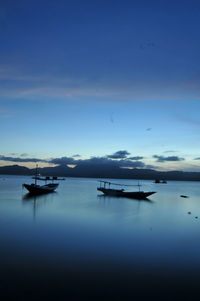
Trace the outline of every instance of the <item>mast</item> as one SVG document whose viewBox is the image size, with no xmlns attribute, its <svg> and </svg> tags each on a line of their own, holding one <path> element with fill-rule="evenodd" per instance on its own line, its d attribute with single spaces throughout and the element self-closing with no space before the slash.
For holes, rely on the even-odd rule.
<svg viewBox="0 0 200 301">
<path fill-rule="evenodd" d="M 35 185 L 37 185 L 37 180 L 38 168 L 38 164 L 36 164 L 35 178 Z"/>
</svg>

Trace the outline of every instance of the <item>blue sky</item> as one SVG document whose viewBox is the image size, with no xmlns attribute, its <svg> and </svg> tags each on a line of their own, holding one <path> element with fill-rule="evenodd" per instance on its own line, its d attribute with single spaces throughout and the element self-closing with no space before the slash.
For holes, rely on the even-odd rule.
<svg viewBox="0 0 200 301">
<path fill-rule="evenodd" d="M 105 157 L 125 149 L 132 157 L 141 156 L 145 167 L 152 166 L 161 170 L 171 170 L 175 169 L 200 171 L 200 123 L 199 111 L 200 107 L 200 42 L 199 38 L 200 18 L 200 6 L 199 1 L 82 1 L 10 1 L 6 0 L 0 3 L 0 36 L 1 40 L 0 55 L 0 136 L 1 140 L 0 165 L 13 164 L 13 160 L 3 160 L 13 158 L 36 158 L 50 161 L 54 158 L 72 157 L 78 153 L 83 160 L 93 157 Z M 19 162 L 27 167 L 35 163 Z"/>
</svg>

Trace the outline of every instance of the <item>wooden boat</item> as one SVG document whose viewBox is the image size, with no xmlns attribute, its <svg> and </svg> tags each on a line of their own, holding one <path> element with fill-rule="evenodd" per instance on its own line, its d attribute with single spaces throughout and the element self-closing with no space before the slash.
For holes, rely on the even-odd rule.
<svg viewBox="0 0 200 301">
<path fill-rule="evenodd" d="M 109 196 L 124 197 L 138 199 L 147 199 L 147 197 L 157 192 L 145 192 L 140 190 L 140 186 L 142 185 L 126 185 L 113 183 L 105 181 L 100 181 L 100 186 L 96 189 L 99 191 L 103 192 L 104 194 Z M 124 191 L 124 189 L 114 189 L 110 188 L 110 185 L 131 186 L 137 186 L 139 187 L 139 191 L 134 191 L 130 192 L 128 191 Z M 102 184 L 103 182 L 103 186 L 102 188 Z"/>
<path fill-rule="evenodd" d="M 55 191 L 56 189 L 59 185 L 59 183 L 54 183 L 55 180 L 66 180 L 63 178 L 60 179 L 56 177 L 48 177 L 50 176 L 44 177 L 40 177 L 37 171 L 38 166 L 36 166 L 36 173 L 33 179 L 35 179 L 35 182 L 31 184 L 23 184 L 23 188 L 24 187 L 30 192 L 28 193 L 35 194 L 40 194 L 49 193 Z M 45 185 L 38 185 L 37 182 L 38 180 L 43 181 L 45 181 Z M 51 181 L 51 183 L 48 183 L 48 181 Z"/>
<path fill-rule="evenodd" d="M 23 184 L 24 187 L 32 194 L 40 194 L 47 193 L 55 191 L 55 190 L 58 186 L 60 184 L 56 183 L 50 183 L 48 184 L 43 185 L 31 184 Z"/>
</svg>

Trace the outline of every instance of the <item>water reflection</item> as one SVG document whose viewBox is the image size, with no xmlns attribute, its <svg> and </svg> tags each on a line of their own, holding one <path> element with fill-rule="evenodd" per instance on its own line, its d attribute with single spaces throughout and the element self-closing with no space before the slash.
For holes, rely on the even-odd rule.
<svg viewBox="0 0 200 301">
<path fill-rule="evenodd" d="M 101 194 L 103 195 L 99 195 L 97 196 L 100 200 L 101 198 L 104 199 L 106 202 L 106 200 L 109 201 L 111 199 L 115 199 L 128 200 L 132 200 L 136 202 L 148 202 L 153 204 L 155 202 L 148 198 L 143 199 L 139 199 L 139 200 L 134 198 L 128 197 L 116 197 L 105 195 Z"/>
<path fill-rule="evenodd" d="M 115 226 L 120 228 L 121 229 L 125 227 L 127 230 L 129 227 L 131 232 L 133 228 L 133 224 L 135 229 L 137 226 L 143 218 L 143 215 L 147 212 L 152 211 L 152 206 L 155 203 L 149 200 L 140 200 L 122 197 L 117 197 L 101 195 L 97 196 L 99 208 L 99 212 L 101 212 L 104 219 L 104 220 L 108 219 L 108 221 L 112 221 L 115 225 Z"/>
<path fill-rule="evenodd" d="M 191 294 L 195 287 L 199 292 L 200 250 L 199 234 L 200 212 L 199 202 L 200 188 L 199 183 L 177 182 L 170 182 L 166 185 L 160 185 L 156 186 L 157 193 L 148 200 L 138 200 L 127 198 L 97 195 L 95 180 L 87 179 L 68 179 L 55 193 L 34 196 L 29 194 L 21 195 L 21 184 L 27 181 L 27 178 L 14 176 L 0 182 L 0 236 L 1 250 L 0 262 L 2 279 L 0 281 L 5 292 L 10 292 L 10 286 L 16 286 L 12 290 L 14 296 L 13 300 L 22 300 L 21 296 L 26 288 L 27 292 L 26 300 L 30 299 L 30 291 L 35 294 L 32 299 L 36 300 L 39 288 L 44 294 L 40 300 L 83 300 L 84 293 L 94 296 L 91 300 L 96 300 L 95 293 L 101 300 L 105 300 L 105 296 L 98 296 L 102 291 L 109 297 L 112 291 L 115 301 L 119 295 L 119 300 L 128 299 L 124 294 L 129 293 L 132 301 L 137 293 L 141 301 L 141 292 L 147 293 L 146 300 L 152 291 L 160 289 L 161 293 L 159 300 L 163 300 L 163 292 L 168 293 L 169 297 L 175 296 L 173 289 L 177 286 L 183 295 L 183 288 L 188 288 Z M 148 190 L 153 190 L 150 181 L 145 181 Z M 58 292 L 63 293 L 67 298 L 59 298 Z M 180 195 L 189 195 L 189 198 L 181 198 Z M 130 184 L 129 180 L 124 180 L 125 184 Z M 68 297 L 71 291 L 73 298 Z M 187 300 L 192 300 L 190 295 Z M 74 296 L 80 292 L 80 296 Z"/>
<path fill-rule="evenodd" d="M 147 199 L 141 200 L 131 198 L 121 197 L 116 197 L 105 195 L 97 195 L 97 199 L 98 199 L 100 203 L 101 202 L 105 204 L 107 203 L 116 202 L 116 203 L 120 201 L 122 204 L 126 202 L 127 201 L 133 201 L 135 203 L 139 203 L 137 204 L 144 202 L 142 201 L 147 202 L 153 203 L 153 202 Z"/>
<path fill-rule="evenodd" d="M 132 213 L 134 210 L 134 213 L 139 214 L 140 209 L 141 205 L 141 201 L 137 200 L 138 199 L 133 199 L 134 203 L 130 208 L 129 204 L 130 206 L 129 199 L 131 202 L 131 199 L 125 198 L 108 196 L 104 195 L 99 195 L 97 196 L 100 205 L 107 209 L 110 207 L 110 211 L 111 209 L 113 213 L 117 211 L 121 216 L 124 212 L 126 214 L 131 211 Z"/>
<path fill-rule="evenodd" d="M 33 214 L 33 218 L 34 222 L 36 219 L 36 215 L 38 210 L 40 206 L 45 205 L 47 205 L 53 199 L 52 196 L 56 194 L 56 192 L 52 192 L 50 198 L 50 194 L 48 194 L 34 195 L 30 193 L 26 193 L 22 198 L 23 205 L 25 205 L 27 204 L 32 206 Z"/>
</svg>

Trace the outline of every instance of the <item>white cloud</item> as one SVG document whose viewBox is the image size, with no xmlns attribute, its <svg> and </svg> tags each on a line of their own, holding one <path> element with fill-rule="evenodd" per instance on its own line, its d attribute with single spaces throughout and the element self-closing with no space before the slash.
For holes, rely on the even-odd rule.
<svg viewBox="0 0 200 301">
<path fill-rule="evenodd" d="M 36 74 L 31 74 L 13 66 L 5 65 L 0 65 L 0 81 L 3 81 L 0 90 L 0 97 L 13 98 L 24 98 L 28 99 L 49 97 L 47 98 L 60 98 L 64 99 L 73 98 L 88 97 L 111 98 L 127 100 L 161 100 L 176 99 L 199 98 L 199 87 L 197 83 L 192 86 L 183 85 L 188 81 L 164 82 L 156 80 L 144 80 L 141 83 L 137 78 L 127 79 L 123 79 L 123 77 L 114 77 L 108 78 L 100 77 L 95 79 L 91 76 L 87 76 L 83 77 L 77 76 L 72 77 L 65 75 L 49 73 L 49 74 L 40 73 Z"/>
</svg>

